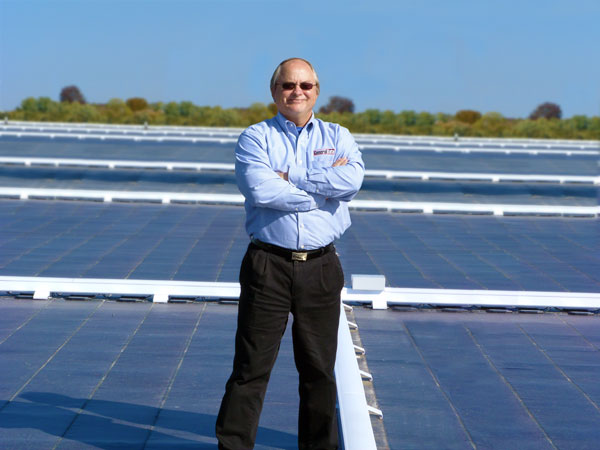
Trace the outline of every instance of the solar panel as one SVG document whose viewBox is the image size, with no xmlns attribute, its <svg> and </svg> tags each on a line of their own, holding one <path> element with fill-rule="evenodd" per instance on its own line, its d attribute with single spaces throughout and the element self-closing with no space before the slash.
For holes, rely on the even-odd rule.
<svg viewBox="0 0 600 450">
<path fill-rule="evenodd" d="M 419 215 L 365 212 L 353 212 L 352 217 L 354 224 L 337 244 L 348 283 L 352 273 L 385 274 L 389 286 L 424 288 L 490 289 L 600 292 L 600 260 L 599 221 L 595 219 L 543 218 L 518 218 L 485 216 Z M 240 262 L 248 242 L 244 227 L 244 212 L 241 208 L 212 206 L 105 204 L 70 202 L 25 202 L 5 200 L 0 203 L 0 275 L 196 280 L 201 281 L 237 281 Z"/>
<path fill-rule="evenodd" d="M 595 381 L 600 365 L 596 364 L 599 336 L 598 317 L 577 317 L 555 314 L 546 314 L 534 316 L 509 314 L 500 315 L 475 313 L 449 314 L 430 312 L 383 312 L 354 308 L 362 340 L 367 349 L 369 368 L 373 376 L 379 404 L 385 412 L 383 419 L 391 448 L 466 448 L 470 446 L 496 448 L 545 448 L 551 444 L 558 448 L 583 448 L 600 438 L 600 416 L 596 408 L 600 399 L 600 391 Z"/>
</svg>

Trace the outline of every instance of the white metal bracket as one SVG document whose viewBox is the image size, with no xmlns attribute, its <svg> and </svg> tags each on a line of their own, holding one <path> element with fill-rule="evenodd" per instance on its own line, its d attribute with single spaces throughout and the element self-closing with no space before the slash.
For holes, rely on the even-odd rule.
<svg viewBox="0 0 600 450">
<path fill-rule="evenodd" d="M 383 419 L 383 414 L 381 410 L 376 408 L 369 405 L 367 405 L 368 412 L 372 415 L 374 415 L 381 419 L 382 417 Z"/>
<path fill-rule="evenodd" d="M 354 345 L 355 354 L 356 353 L 362 355 L 364 355 L 366 352 L 364 348 L 356 345 Z"/>
<path fill-rule="evenodd" d="M 39 288 L 34 292 L 33 297 L 33 299 L 40 300 L 46 300 L 50 297 L 50 293 L 49 289 L 45 288 Z"/>
<path fill-rule="evenodd" d="M 359 372 L 361 376 L 361 378 L 366 380 L 371 381 L 373 380 L 373 376 L 369 373 L 365 371 L 359 370 Z"/>
</svg>

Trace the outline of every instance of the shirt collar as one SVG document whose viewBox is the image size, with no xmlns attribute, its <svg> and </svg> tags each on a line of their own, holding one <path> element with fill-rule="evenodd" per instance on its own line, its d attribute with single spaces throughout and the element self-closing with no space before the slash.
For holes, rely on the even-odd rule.
<svg viewBox="0 0 600 450">
<path fill-rule="evenodd" d="M 296 124 L 288 119 L 286 119 L 279 111 L 275 117 L 277 122 L 278 122 L 282 129 L 287 130 L 294 130 L 296 133 Z M 314 126 L 315 118 L 314 112 L 311 113 L 311 117 L 304 127 L 308 131 Z"/>
</svg>

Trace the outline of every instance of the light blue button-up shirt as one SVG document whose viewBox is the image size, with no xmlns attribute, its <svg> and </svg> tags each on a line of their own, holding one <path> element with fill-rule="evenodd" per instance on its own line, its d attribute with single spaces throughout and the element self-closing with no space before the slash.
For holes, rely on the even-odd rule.
<svg viewBox="0 0 600 450">
<path fill-rule="evenodd" d="M 240 135 L 236 149 L 236 178 L 239 189 L 245 198 L 246 220 L 246 229 L 250 237 L 289 249 L 308 250 L 323 247 L 341 236 L 351 223 L 347 203 L 356 195 L 362 183 L 364 172 L 364 165 L 358 146 L 348 130 L 340 125 L 321 121 L 313 116 L 299 133 L 294 123 L 278 114 L 272 118 L 251 126 Z M 349 158 L 345 166 L 332 167 L 333 163 L 341 157 Z M 276 172 L 287 172 L 289 181 L 283 180 Z"/>
</svg>

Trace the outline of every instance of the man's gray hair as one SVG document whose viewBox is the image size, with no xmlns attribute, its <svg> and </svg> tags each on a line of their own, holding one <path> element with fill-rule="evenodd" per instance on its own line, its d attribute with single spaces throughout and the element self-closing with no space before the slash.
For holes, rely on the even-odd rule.
<svg viewBox="0 0 600 450">
<path fill-rule="evenodd" d="M 280 63 L 275 70 L 272 76 L 270 83 L 270 88 L 272 92 L 275 90 L 275 87 L 279 79 L 280 74 L 283 66 L 290 61 L 297 60 L 305 62 L 310 68 L 312 70 L 317 87 L 317 92 L 321 91 L 318 78 L 316 71 L 313 66 L 310 62 L 302 58 L 297 57 L 293 57 L 285 60 Z"/>
</svg>

